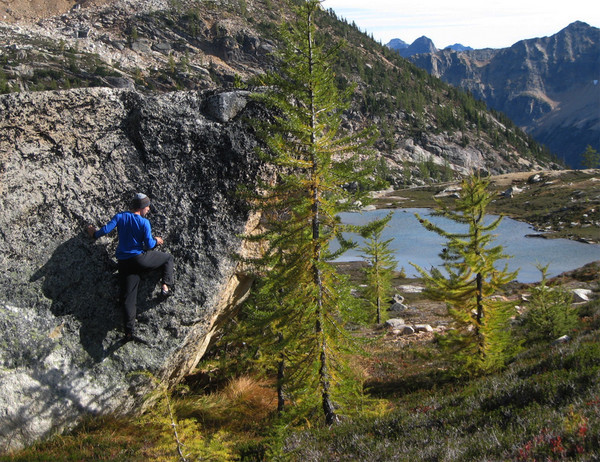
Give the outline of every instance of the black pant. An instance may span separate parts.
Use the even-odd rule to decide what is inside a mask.
[[[173,286],[173,267],[174,261],[172,255],[164,252],[156,251],[148,251],[131,258],[118,261],[120,288],[120,301],[124,309],[125,323],[125,333],[133,333],[135,326],[137,294],[141,273],[156,269],[162,268],[162,282],[169,286]]]

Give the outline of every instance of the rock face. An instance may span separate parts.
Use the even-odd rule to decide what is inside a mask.
[[[0,451],[26,445],[54,431],[74,425],[82,415],[139,410],[145,394],[160,381],[176,382],[194,367],[206,349],[219,317],[235,306],[247,293],[252,279],[244,274],[232,254],[248,252],[238,235],[256,223],[236,193],[239,184],[251,184],[261,169],[252,152],[258,143],[244,118],[257,116],[262,109],[246,101],[243,94],[180,92],[148,97],[130,90],[98,88],[69,91],[13,94],[0,96],[0,330]],[[166,250],[175,256],[176,294],[165,301],[157,299],[159,273],[150,273],[144,278],[138,294],[138,342],[122,343],[122,317],[118,303],[118,284],[114,256],[116,232],[93,243],[82,230],[86,223],[100,225],[125,208],[129,197],[138,190],[149,194],[153,205],[149,216],[155,235],[164,237]]]
[[[600,116],[597,108],[600,103],[600,86],[597,81],[600,68],[600,36],[599,29],[582,22],[575,22],[553,36],[520,41],[509,48],[494,50],[490,49],[456,52],[449,49],[410,57],[412,61],[433,75],[453,85],[464,88],[496,110],[504,112],[515,122],[573,166],[578,168],[581,156],[588,144],[600,150]]]

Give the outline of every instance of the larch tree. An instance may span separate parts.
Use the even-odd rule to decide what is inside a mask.
[[[510,320],[514,312],[514,304],[498,297],[498,291],[507,283],[516,277],[517,272],[510,272],[506,264],[501,269],[495,268],[499,261],[507,258],[501,246],[491,246],[494,239],[492,232],[501,223],[501,216],[486,224],[486,209],[493,197],[488,191],[489,181],[476,176],[472,176],[462,181],[460,197],[450,207],[439,200],[435,215],[445,217],[463,226],[464,232],[449,232],[417,214],[417,218],[425,228],[447,239],[445,247],[440,255],[443,260],[443,269],[433,268],[428,272],[417,265],[412,264],[424,278],[426,285],[425,293],[432,299],[446,302],[449,313],[453,319],[453,325],[446,335],[440,338],[440,343],[450,351],[461,373],[479,374],[502,368],[515,351],[516,345],[510,330]]]
[[[600,154],[591,145],[587,145],[586,150],[582,153],[581,158],[581,165],[585,168],[589,169],[596,168],[600,168]]]
[[[341,130],[343,113],[349,106],[351,90],[340,92],[330,63],[336,58],[339,46],[326,48],[327,38],[319,35],[314,18],[323,11],[318,0],[305,0],[298,8],[296,22],[284,25],[281,30],[282,42],[277,70],[263,77],[264,92],[255,97],[271,109],[271,119],[257,122],[257,129],[266,146],[261,155],[277,177],[262,184],[260,193],[252,198],[253,206],[262,213],[264,231],[248,238],[261,242],[264,251],[261,258],[253,261],[261,278],[261,287],[251,316],[262,331],[263,351],[277,361],[280,408],[284,408],[284,398],[295,406],[286,406],[287,413],[301,412],[306,416],[318,408],[322,408],[325,424],[337,422],[339,413],[347,413],[361,402],[362,386],[344,359],[349,337],[343,326],[345,299],[349,293],[348,285],[329,262],[353,245],[341,235],[345,228],[338,218],[340,212],[356,210],[357,204],[366,200],[365,185],[375,165],[369,149],[376,131],[371,130],[345,135]],[[337,238],[340,243],[339,251],[331,252],[330,243]]]
[[[366,240],[364,245],[361,249],[364,254],[363,259],[367,261],[369,265],[365,270],[366,276],[366,283],[365,296],[375,311],[375,321],[380,324],[387,313],[384,307],[384,301],[390,298],[391,294],[393,274],[397,264],[393,256],[393,251],[388,247],[394,239],[382,240],[382,234],[392,217],[392,214],[388,214],[385,218],[374,223],[374,226],[370,227],[365,234]]]

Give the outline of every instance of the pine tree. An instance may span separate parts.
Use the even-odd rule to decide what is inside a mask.
[[[531,295],[528,301],[529,310],[523,315],[523,324],[528,340],[534,341],[539,340],[554,340],[563,335],[570,333],[578,324],[578,317],[577,310],[572,306],[573,294],[560,286],[552,286],[548,284],[547,275],[548,266],[537,266],[542,274],[542,281],[531,290]]]
[[[314,17],[322,12],[318,0],[306,0],[298,9],[296,23],[283,26],[282,33],[281,63],[276,72],[266,75],[263,82],[268,91],[257,95],[257,99],[273,109],[273,119],[257,125],[257,129],[267,147],[262,154],[265,161],[274,167],[276,179],[262,184],[262,193],[252,198],[254,207],[262,213],[265,232],[248,238],[264,243],[263,258],[254,261],[262,276],[261,292],[253,316],[262,327],[264,351],[278,366],[281,397],[288,396],[295,405],[288,412],[312,412],[317,406],[322,409],[325,422],[331,424],[337,421],[339,412],[346,412],[360,402],[361,384],[355,380],[344,358],[349,338],[340,321],[343,317],[344,299],[349,292],[347,283],[328,262],[353,245],[342,236],[344,228],[338,217],[338,213],[355,209],[357,201],[365,201],[363,183],[370,177],[373,165],[365,148],[373,141],[373,130],[346,136],[341,135],[342,113],[348,106],[351,89],[340,94],[330,64],[338,48],[326,49],[317,36]],[[339,251],[331,253],[328,246],[335,237],[341,243]]]
[[[582,158],[581,163],[584,168],[600,168],[600,155],[591,145],[587,145],[585,152],[581,154]]]
[[[491,233],[500,224],[502,217],[497,218],[489,224],[485,223],[486,209],[493,197],[487,190],[490,181],[473,176],[462,181],[461,197],[450,207],[439,201],[435,215],[445,217],[468,228],[462,233],[448,232],[417,214],[419,220],[425,228],[446,238],[447,242],[441,256],[444,262],[443,270],[432,268],[430,274],[417,265],[413,265],[425,279],[427,295],[434,300],[445,301],[454,323],[447,335],[440,339],[440,343],[450,351],[462,372],[477,373],[496,370],[502,367],[515,350],[515,343],[512,339],[509,327],[514,305],[495,296],[500,288],[516,277],[516,272],[509,272],[506,264],[502,270],[495,267],[498,260],[507,258],[501,246],[490,247],[494,237]]]
[[[394,239],[384,240],[381,239],[383,231],[393,216],[392,214],[388,214],[383,220],[379,220],[373,227],[368,230],[366,243],[361,249],[364,253],[363,257],[370,265],[365,269],[367,286],[365,294],[370,303],[375,309],[375,317],[377,324],[380,324],[387,313],[383,307],[383,302],[389,298],[391,294],[393,273],[397,264],[393,257],[393,253],[388,246]]]

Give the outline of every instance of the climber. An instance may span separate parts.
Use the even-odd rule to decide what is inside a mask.
[[[153,250],[156,246],[165,243],[161,237],[152,237],[150,221],[146,217],[150,209],[150,200],[145,194],[137,193],[131,202],[130,211],[117,213],[107,224],[98,230],[90,224],[86,229],[91,238],[97,239],[109,233],[117,226],[119,242],[115,253],[118,263],[120,290],[120,302],[124,310],[125,324],[125,341],[129,341],[134,339],[137,294],[141,273],[156,269],[162,268],[162,277],[161,296],[165,298],[173,294],[173,257],[169,253]]]

